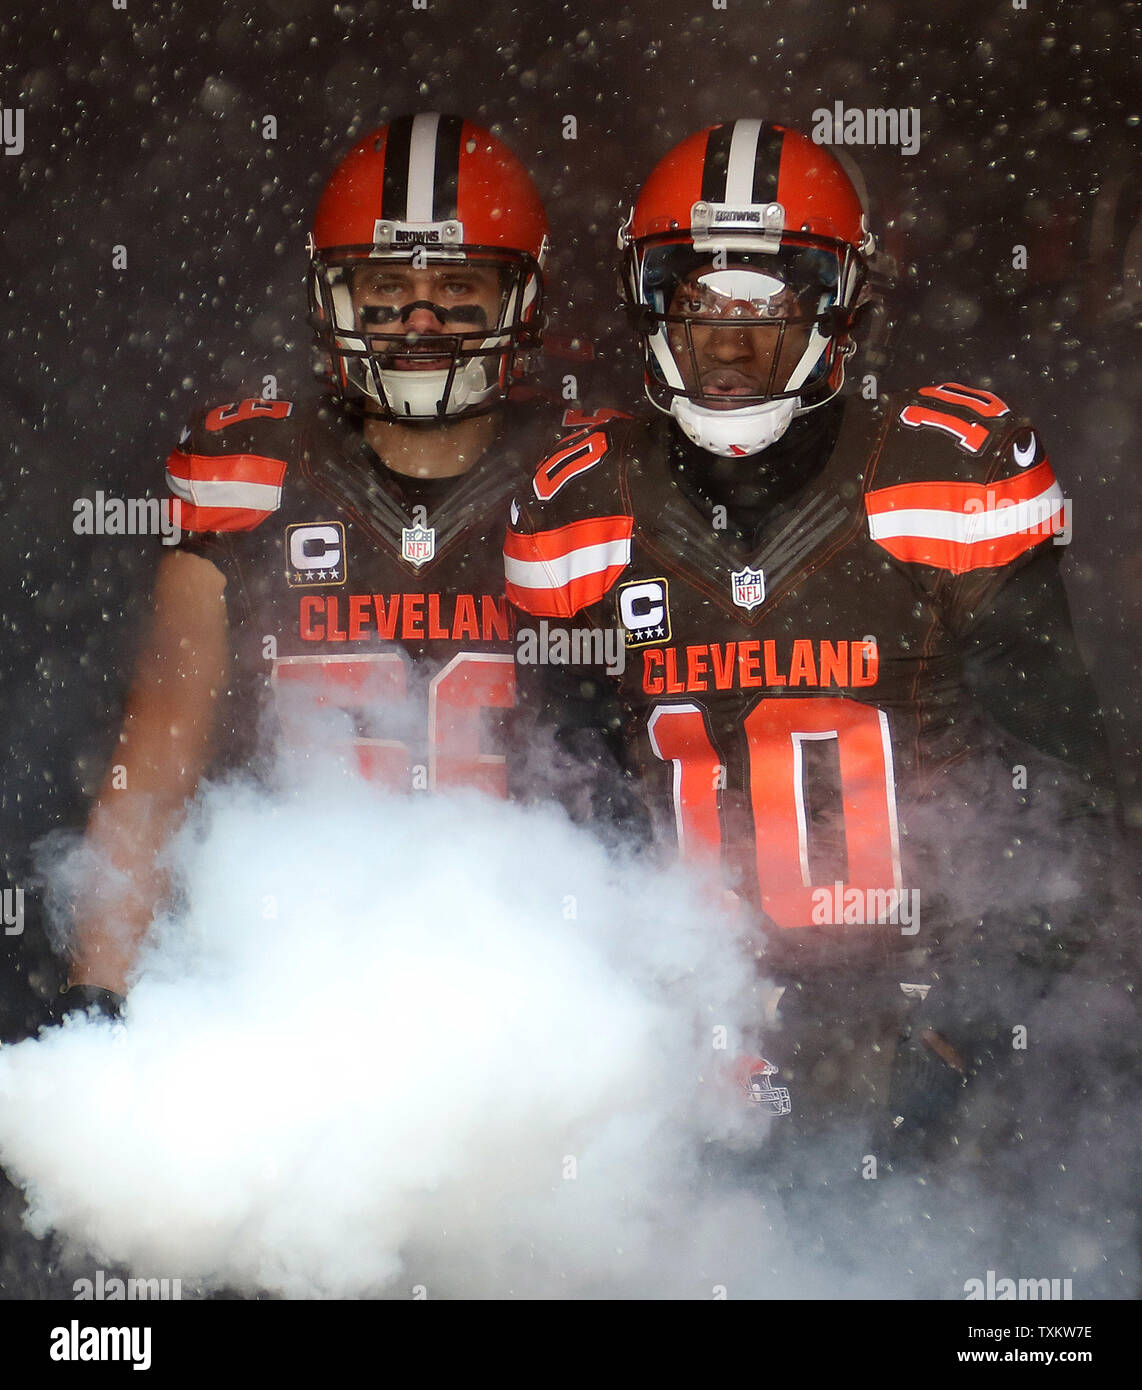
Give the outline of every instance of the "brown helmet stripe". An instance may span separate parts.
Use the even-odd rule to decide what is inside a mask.
[[[403,221],[407,219],[409,161],[413,116],[403,116],[392,122],[389,127],[385,146],[381,214],[382,219],[393,221]]]
[[[458,178],[461,132],[463,121],[459,116],[442,115],[440,119],[436,135],[436,155],[433,188],[433,220],[440,221],[458,218]]]
[[[728,124],[713,128],[708,135],[702,175],[701,197],[704,202],[724,202],[730,147],[734,125]]]

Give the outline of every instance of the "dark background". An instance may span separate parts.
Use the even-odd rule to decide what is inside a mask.
[[[555,244],[549,279],[553,327],[594,337],[599,352],[589,389],[595,403],[631,404],[641,385],[615,295],[615,230],[640,181],[666,149],[703,124],[756,115],[810,129],[816,107],[919,107],[922,146],[913,158],[891,148],[850,150],[868,182],[873,224],[896,263],[895,332],[883,329],[855,376],[874,370],[881,390],[951,379],[991,388],[1032,410],[1073,508],[1075,538],[1064,568],[1080,638],[1104,702],[1128,819],[1142,824],[1140,724],[1135,693],[1142,563],[1135,548],[1140,384],[1137,281],[1123,280],[1138,243],[1139,33],[1139,6],[1046,0],[847,5],[830,0],[643,0],[570,4],[391,0],[345,5],[276,0],[258,6],[101,1],[92,7],[47,3],[0,23],[0,104],[25,110],[25,151],[0,158],[4,370],[0,377],[0,423],[7,448],[0,481],[0,664],[8,739],[0,785],[0,885],[26,888],[27,931],[5,939],[2,1036],[19,1035],[52,980],[30,850],[49,831],[82,825],[87,800],[109,758],[158,545],[148,538],[75,536],[72,503],[96,491],[134,497],[161,486],[161,465],[192,405],[261,393],[267,374],[287,397],[310,379],[303,285],[305,235],[322,184],[335,162],[368,130],[405,110],[455,110],[493,129],[529,164],[548,206]],[[1027,246],[1027,270],[1012,269],[1013,246]],[[127,247],[127,268],[112,269],[113,246]],[[576,116],[578,139],[562,139],[565,115]],[[277,119],[277,139],[262,138],[266,115]]]

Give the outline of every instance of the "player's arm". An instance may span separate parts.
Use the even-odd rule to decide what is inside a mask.
[[[208,558],[177,550],[163,559],[158,572],[149,631],[129,694],[118,746],[91,813],[85,838],[90,868],[75,905],[75,931],[70,978],[73,985],[96,986],[123,995],[143,937],[166,891],[166,878],[158,864],[160,852],[178,824],[211,754],[218,700],[228,681],[228,647],[223,575]]]
[[[997,902],[985,916],[972,955],[986,962],[1002,944],[1029,976],[1038,973],[1045,987],[1060,970],[1067,970],[1100,932],[1111,908],[1110,887],[1114,858],[1120,851],[1114,820],[1116,800],[1112,765],[1097,694],[1080,654],[1059,569],[1059,549],[1047,543],[1009,577],[984,607],[976,611],[961,640],[966,678],[977,702],[997,725],[1019,742],[1011,746],[1018,759],[1020,745],[1040,755],[1022,774],[1030,829],[1007,847],[1013,872],[1023,880],[1033,877],[1022,861],[1043,862],[1049,834],[1062,835],[1067,867],[1066,892],[1060,896],[1057,885],[1044,881],[1032,902]],[[970,974],[961,965],[956,975]]]
[[[518,644],[516,740],[521,749],[513,761],[512,795],[524,799],[554,796],[574,819],[634,840],[645,838],[647,828],[643,804],[623,756],[622,713],[613,678],[604,664],[529,664],[520,659],[525,647]],[[560,624],[545,619],[549,640]],[[579,634],[601,630],[587,628],[580,615]],[[517,638],[527,616],[518,614]]]
[[[1054,825],[1065,824],[1071,872],[1081,880],[1079,893],[1060,899],[1046,890],[1035,901],[997,900],[975,924],[963,923],[957,951],[945,960],[927,1012],[938,1025],[926,1045],[962,1073],[969,1064],[975,1032],[988,1030],[988,1014],[999,1012],[1006,1029],[1017,1014],[1028,1014],[1061,972],[1069,970],[1099,932],[1110,907],[1106,858],[1117,851],[1111,813],[1115,804],[1113,773],[1096,692],[1080,655],[1060,574],[1058,549],[1048,544],[1010,575],[985,606],[975,611],[961,638],[965,672],[972,694],[990,718],[1020,743],[1042,755],[1030,777],[1026,796],[1030,802],[1040,797],[1042,809],[1032,815],[1039,832],[1021,837],[1007,849],[1017,871],[1021,855],[1043,856],[1042,832]]]
[[[610,429],[591,422],[540,463],[529,491],[513,504],[505,548],[506,587],[517,616],[517,682],[520,740],[530,745],[531,758],[517,759],[517,794],[534,794],[536,786],[557,796],[574,816],[641,833],[642,808],[622,763],[621,711],[616,682],[626,655],[618,628],[607,629],[607,596],[629,562],[633,521],[618,495],[613,467],[616,442]],[[550,659],[559,634],[566,634],[565,650],[573,655],[561,665]]]
[[[973,694],[992,719],[1014,737],[1074,770],[1086,794],[1074,809],[1080,815],[1115,805],[1114,777],[1098,697],[1080,653],[1059,568],[1062,549],[1048,544],[1008,579],[985,609],[975,612],[962,637],[965,672]]]
[[[1067,507],[1039,436],[1026,418],[987,391],[946,383],[922,390],[906,404],[888,441],[897,466],[867,499],[873,538],[898,560],[908,564],[957,641],[965,683],[979,708],[1016,743],[1011,763],[1023,762],[1024,828],[1003,845],[1009,871],[986,910],[958,921],[934,954],[935,982],[917,1021],[931,1026],[926,1048],[957,1072],[993,1062],[1010,1048],[1010,1026],[1024,1021],[1102,928],[1105,854],[1115,852],[1099,809],[1113,804],[1110,762],[1094,689],[1079,654],[1057,563]],[[1050,834],[1057,834],[1069,871],[1057,881],[1042,873]],[[1003,798],[1020,786],[1014,765]]]
[[[886,434],[880,467],[865,500],[872,539],[907,569],[957,643],[965,681],[975,700],[1002,729],[1081,776],[1085,789],[1078,802],[1089,801],[1093,789],[1107,797],[1113,783],[1097,699],[1078,652],[1058,565],[1069,509],[1038,432],[1023,414],[984,389],[947,382],[904,395]]]

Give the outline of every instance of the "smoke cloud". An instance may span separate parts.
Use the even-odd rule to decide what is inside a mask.
[[[1037,1057],[1060,1070],[1060,1102],[988,1162],[862,1174],[862,1149],[838,1128],[800,1157],[793,1186],[780,1193],[770,1158],[775,1128],[726,1078],[773,993],[717,891],[678,868],[606,848],[554,808],[498,802],[473,793],[399,797],[327,768],[271,790],[240,782],[205,787],[173,849],[178,908],[156,923],[122,1024],[83,1016],[0,1053],[0,1162],[26,1189],[30,1229],[58,1236],[79,1276],[98,1266],[182,1281],[185,1296],[208,1291],[300,1297],[824,1297],[963,1298],[971,1279],[1072,1277],[1075,1297],[1131,1296],[1138,1283],[1128,1173],[1139,1102],[1128,1080],[1130,1004],[1106,1004],[1116,973],[1095,961],[1077,972],[1027,1018]],[[1004,1123],[1015,1097],[981,1080],[969,1102],[979,1128]],[[77,851],[55,867],[56,886],[75,884]],[[1123,1035],[1117,1061],[1105,1041]]]
[[[8,1170],[26,1180],[35,1230],[58,1229],[96,1256],[160,1277],[297,1296],[347,1296],[386,1292],[497,1296],[635,1291],[685,1292],[725,1274],[675,1252],[671,1271],[657,1267],[673,1209],[697,1179],[703,1138],[759,1137],[766,1122],[719,1078],[740,1029],[758,1011],[756,969],[697,885],[677,871],[617,861],[554,810],[520,809],[471,794],[397,799],[350,777],[326,776],[275,794],[247,787],[208,788],[175,849],[186,909],[157,925],[123,1024],[82,1017],[0,1056],[0,1143]]]

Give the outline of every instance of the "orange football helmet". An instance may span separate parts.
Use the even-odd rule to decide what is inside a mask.
[[[845,359],[854,348],[849,332],[875,245],[859,193],[834,155],[792,130],[753,118],[702,129],[671,150],[652,171],[618,237],[624,253],[624,293],[633,322],[644,341],[646,391],[653,405],[673,415],[688,436],[708,451],[730,457],[757,453],[782,435],[794,416],[824,403],[841,389]],[[739,332],[761,328],[773,335],[766,378],[715,393],[704,385],[694,341],[696,327]]]
[[[542,324],[543,264],[547,249],[547,222],[541,200],[524,166],[499,139],[463,118],[431,112],[401,117],[367,135],[337,166],[320,199],[309,244],[310,314],[327,386],[342,404],[365,413],[407,421],[429,421],[481,413],[500,404],[521,367],[520,354],[538,344]],[[432,335],[409,333],[408,306],[367,314],[353,304],[353,275],[367,266],[429,268],[483,267],[495,270],[499,286],[498,316],[472,305],[448,308],[426,302],[448,331]],[[412,371],[416,357],[448,365]]]

